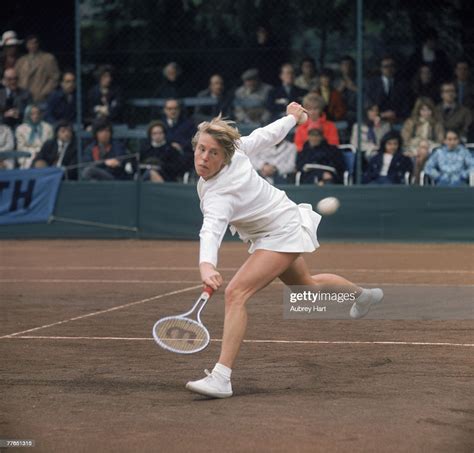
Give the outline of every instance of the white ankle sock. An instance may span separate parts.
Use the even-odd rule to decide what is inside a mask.
[[[216,372],[220,375],[229,380],[230,380],[232,371],[232,369],[219,363],[216,363],[215,367],[213,369],[213,373]]]

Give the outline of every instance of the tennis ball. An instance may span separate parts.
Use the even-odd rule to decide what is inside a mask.
[[[340,205],[340,203],[338,199],[334,197],[328,197],[323,199],[318,202],[316,208],[318,212],[322,215],[326,215],[325,216],[334,214],[338,209]]]

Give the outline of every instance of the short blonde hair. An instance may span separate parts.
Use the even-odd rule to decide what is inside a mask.
[[[323,111],[326,106],[326,103],[323,97],[316,93],[311,93],[310,91],[303,99],[302,104],[303,102],[303,107],[308,108],[315,108],[313,107],[319,108],[319,110]]]
[[[193,150],[196,146],[201,133],[207,133],[221,146],[224,153],[225,160],[225,164],[229,164],[235,152],[237,146],[237,142],[241,136],[238,130],[233,126],[235,122],[223,119],[221,113],[219,116],[214,118],[210,121],[203,122],[198,125],[197,131],[192,140]]]

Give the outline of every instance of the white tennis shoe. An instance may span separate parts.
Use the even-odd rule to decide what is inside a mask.
[[[352,306],[350,312],[350,317],[353,319],[359,319],[365,316],[369,311],[372,306],[380,303],[383,299],[384,295],[383,291],[379,288],[372,289],[366,289],[370,293],[365,297],[358,297],[363,300],[357,300]]]
[[[207,377],[196,381],[190,381],[186,384],[186,388],[191,391],[206,396],[216,398],[227,398],[233,396],[231,381],[218,373],[214,372],[209,372],[206,368],[205,372]]]

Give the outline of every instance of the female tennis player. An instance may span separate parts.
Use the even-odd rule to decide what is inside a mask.
[[[212,372],[206,371],[206,378],[186,383],[186,388],[194,392],[216,398],[232,397],[231,371],[243,340],[247,322],[246,304],[251,297],[278,277],[287,285],[310,285],[321,291],[341,291],[355,293],[357,298],[349,314],[356,319],[365,316],[372,305],[381,301],[383,297],[382,289],[364,289],[339,276],[331,274],[321,274],[312,276],[301,253],[312,252],[318,248],[317,229],[321,216],[312,210],[309,204],[297,205],[288,198],[284,192],[272,186],[254,170],[247,155],[280,143],[292,128],[306,120],[306,112],[300,104],[293,102],[287,106],[287,115],[265,127],[256,130],[246,137],[242,137],[230,122],[217,117],[210,121],[201,123],[193,140],[195,170],[200,177],[197,187],[204,219],[200,234],[200,271],[202,282],[216,290],[223,285],[223,278],[217,269],[218,251],[228,225],[234,235],[236,231],[244,242],[250,242],[249,257],[230,281],[225,290],[225,314],[223,338],[220,356]]]

